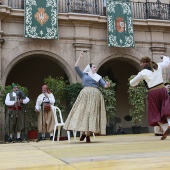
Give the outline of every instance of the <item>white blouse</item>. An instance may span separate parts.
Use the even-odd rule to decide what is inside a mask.
[[[151,88],[159,84],[163,83],[162,70],[162,69],[167,68],[170,64],[170,58],[166,56],[163,57],[163,62],[159,63],[157,63],[158,65],[158,69],[153,71],[154,72],[150,71],[152,70],[144,69],[137,74],[137,76],[136,76],[131,80],[130,81],[130,85],[134,87],[135,86],[139,84],[140,82],[140,81],[144,80],[146,81],[149,88]]]

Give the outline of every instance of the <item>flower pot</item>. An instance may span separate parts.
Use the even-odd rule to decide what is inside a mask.
[[[38,131],[36,130],[30,130],[32,131],[28,131],[27,136],[28,134],[28,139],[37,139],[37,135]]]
[[[132,130],[133,134],[140,134],[141,132],[141,126],[132,126]]]
[[[113,135],[114,133],[113,132],[113,128],[115,127],[111,126],[106,126],[106,135]]]

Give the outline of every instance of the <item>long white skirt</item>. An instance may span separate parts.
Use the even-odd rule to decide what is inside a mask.
[[[104,99],[99,89],[92,87],[84,87],[81,91],[69,114],[64,126],[64,129],[68,130],[85,131],[89,131],[94,133],[98,133],[104,135],[106,134],[106,113]]]

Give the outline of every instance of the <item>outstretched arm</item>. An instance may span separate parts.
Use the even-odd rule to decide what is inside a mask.
[[[81,59],[83,56],[83,51],[81,51],[77,60],[75,64],[75,67],[78,67]]]

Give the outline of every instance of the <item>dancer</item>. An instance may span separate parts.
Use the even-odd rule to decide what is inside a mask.
[[[101,76],[96,73],[96,66],[92,63],[87,65],[83,72],[81,71],[79,67],[79,63],[83,56],[83,51],[81,51],[79,57],[75,64],[75,69],[77,73],[82,80],[82,84],[84,87],[81,91],[69,114],[64,126],[64,129],[68,130],[72,130],[79,131],[83,132],[80,141],[83,141],[86,137],[86,142],[90,144],[90,132],[104,134],[106,134],[106,113],[104,101],[102,94],[99,89],[99,85],[105,88],[110,87],[110,83],[109,82],[105,82],[101,77]]]
[[[163,134],[164,133],[162,128],[160,127],[162,126],[154,126],[154,132],[155,136],[162,136]],[[164,85],[167,90],[169,97],[170,95],[170,85],[167,81],[165,84],[164,82]],[[168,123],[166,124],[167,126],[168,129]]]
[[[55,101],[54,95],[52,94],[47,86],[48,85],[43,85],[42,88],[42,94],[39,95],[36,102],[35,110],[38,114],[38,130],[41,134],[41,136],[38,140],[38,141],[47,139],[46,138],[45,135],[46,132],[50,133],[50,140],[54,139],[53,138],[54,125],[55,123],[53,112],[51,108],[51,105],[54,105]]]
[[[164,140],[170,133],[170,100],[166,89],[163,83],[162,70],[162,69],[166,68],[170,65],[170,61],[169,57],[165,56],[163,56],[163,62],[159,63],[156,63],[149,58],[150,57],[142,57],[140,61],[140,65],[143,69],[143,70],[139,72],[137,76],[136,76],[130,81],[130,85],[134,87],[140,83],[140,81],[144,80],[145,84],[147,85],[148,91],[147,101],[148,103],[148,122],[150,126],[156,126],[160,125],[164,132],[163,137],[162,135],[161,140]],[[168,129],[167,126],[167,121],[168,123]]]

